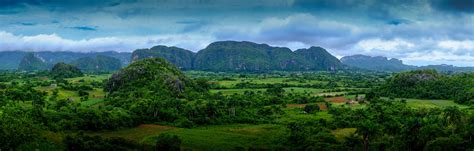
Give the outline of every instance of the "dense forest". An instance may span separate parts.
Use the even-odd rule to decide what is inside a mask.
[[[438,74],[436,70],[419,70],[415,71],[412,71],[400,73],[389,79],[385,85],[381,87],[380,93],[385,96],[393,97],[414,98],[444,99],[449,99],[461,104],[474,104],[473,99],[474,101],[474,93],[473,89],[474,83],[474,75],[469,73],[464,73],[452,75],[446,75]]]
[[[473,73],[442,74],[432,70],[422,70],[392,74],[388,73],[347,71],[333,72],[272,72],[255,74],[243,73],[225,73],[194,71],[183,72],[171,63],[161,58],[149,58],[135,61],[128,66],[112,74],[84,75],[76,66],[63,63],[56,64],[51,71],[15,72],[0,72],[0,148],[6,150],[182,150],[375,150],[470,150],[474,144],[473,84]]]
[[[70,63],[76,66],[81,70],[85,72],[91,72],[95,73],[106,72],[110,72],[119,70],[122,66],[122,64],[120,60],[116,58],[102,55],[98,55],[94,57],[88,57],[80,58]]]

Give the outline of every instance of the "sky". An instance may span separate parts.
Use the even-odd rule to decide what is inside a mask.
[[[404,63],[413,65],[448,64],[459,66],[474,66],[474,0],[309,0],[0,0],[0,51],[20,50],[29,51],[111,51],[130,52],[136,49],[147,48],[157,45],[177,46],[196,52],[213,42],[226,40],[249,41],[290,48],[294,50],[314,46],[321,46],[337,57],[360,54],[402,59]]]

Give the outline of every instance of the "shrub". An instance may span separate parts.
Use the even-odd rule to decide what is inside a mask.
[[[308,113],[312,113],[320,110],[319,106],[316,104],[309,104],[304,107],[304,111]]]
[[[164,134],[160,134],[157,138],[156,146],[156,150],[165,151],[178,151],[180,150],[181,140],[178,136],[165,133]]]

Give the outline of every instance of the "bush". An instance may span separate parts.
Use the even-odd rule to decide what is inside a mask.
[[[180,150],[181,140],[178,136],[165,133],[164,134],[160,134],[157,138],[156,146],[156,150],[165,151],[178,151]]]
[[[319,106],[316,104],[309,104],[304,107],[304,111],[308,113],[312,113],[320,110]]]
[[[142,149],[142,147],[135,142],[131,141],[121,138],[111,138],[105,139],[101,137],[97,136],[89,136],[82,134],[84,133],[78,133],[80,134],[66,136],[63,142],[67,150],[74,151],[82,151],[86,150],[91,151],[124,151],[129,150]]]
[[[194,126],[194,123],[188,119],[186,118],[181,118],[179,119],[174,121],[175,124],[176,122],[176,126],[186,128],[190,128]]]

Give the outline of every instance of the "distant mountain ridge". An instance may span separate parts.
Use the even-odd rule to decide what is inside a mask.
[[[80,58],[71,62],[71,64],[77,66],[81,71],[86,72],[92,72],[96,73],[105,72],[117,71],[117,70],[121,69],[122,65],[121,61],[119,59],[112,57],[100,55],[95,56],[97,57],[88,57]]]
[[[158,57],[165,58],[169,61],[176,65],[179,68],[184,70],[193,69],[193,64],[195,53],[191,51],[176,47],[169,47],[167,46],[159,45],[153,47],[149,49],[139,49],[135,50],[132,54],[131,60],[132,62],[136,61],[140,59],[149,58],[154,58]]]
[[[71,63],[73,61],[81,58],[90,57],[95,57],[99,55],[111,57],[119,59],[122,65],[126,65],[130,63],[130,59],[131,53],[127,52],[117,52],[113,51],[99,52],[61,52],[43,51],[38,52],[33,52],[35,55],[36,56],[43,59],[45,63],[51,67],[55,64],[59,62]],[[32,52],[20,51],[2,51],[0,54],[0,70],[14,70],[18,69],[21,61],[26,55]]]
[[[417,66],[403,64],[402,60],[394,58],[389,59],[385,57],[379,56],[371,57],[373,56],[359,55],[353,55],[351,56],[345,56],[340,59],[342,63],[348,66],[353,67],[370,70],[379,71],[383,71],[396,72],[413,70],[422,69],[434,69],[440,72],[474,72],[474,67],[456,67],[452,65],[443,65],[445,64],[439,65]]]
[[[23,71],[35,71],[46,70],[49,68],[48,65],[43,58],[40,57],[33,53],[27,53],[21,60],[19,66],[18,65],[18,70]]]
[[[312,47],[308,49],[301,49],[294,52],[285,47],[273,47],[266,44],[261,44],[245,41],[219,41],[210,44],[205,48],[196,53],[180,48],[175,47],[157,46],[150,49],[138,49],[132,53],[132,61],[153,57],[162,57],[176,65],[180,68],[186,70],[188,69],[210,71],[234,71],[238,72],[243,71],[257,72],[262,71],[301,71],[324,70],[339,70],[343,68],[343,64],[335,57],[333,56],[324,49],[320,47]]]
[[[43,70],[47,70],[51,69],[53,65],[59,62],[63,62],[76,65],[82,70],[86,72],[106,72],[115,71],[131,62],[146,58],[163,58],[172,63],[182,70],[190,70],[243,72],[288,71],[330,71],[352,69],[357,70],[362,69],[367,70],[396,72],[420,69],[435,69],[441,72],[474,72],[474,67],[457,67],[450,65],[436,65],[420,66],[406,65],[400,59],[377,56],[376,57],[361,55],[345,56],[339,60],[323,48],[314,46],[306,49],[300,49],[293,51],[285,47],[277,47],[245,41],[219,41],[210,44],[205,48],[197,52],[193,52],[182,48],[159,45],[148,49],[136,49],[133,53],[109,51],[105,52],[57,52],[45,51],[32,53],[23,51],[6,51],[0,52],[0,70],[15,70],[19,69],[24,71]]]

